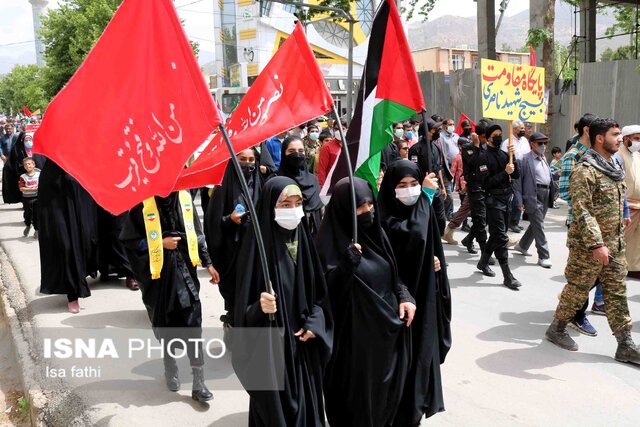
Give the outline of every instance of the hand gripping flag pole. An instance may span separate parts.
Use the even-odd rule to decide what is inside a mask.
[[[424,125],[425,133],[424,137],[426,142],[427,152],[427,175],[432,172],[432,167],[431,144],[428,126],[427,123],[428,118],[426,113],[426,109],[422,109],[421,113]]]
[[[346,160],[350,189],[350,195],[352,211],[353,241],[353,244],[358,243],[357,220],[357,209],[355,193],[354,178],[348,144],[346,140],[339,114],[335,102],[333,105],[333,112],[337,119],[339,133],[343,142],[342,147],[342,151],[344,151]]]
[[[247,202],[250,217],[257,243],[265,285],[266,292],[273,295],[273,290],[269,274],[267,256],[257,215],[246,180],[243,173],[239,162],[235,154],[235,151],[224,124],[221,123],[219,128],[230,154],[230,159],[241,185],[241,188]],[[269,320],[274,322],[275,318],[274,314],[269,314]]]

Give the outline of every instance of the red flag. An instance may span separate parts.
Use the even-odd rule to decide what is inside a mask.
[[[28,109],[26,105],[24,105],[23,109],[24,113],[27,117],[31,117],[32,115],[32,114],[29,109]]]
[[[455,133],[459,135],[462,134],[462,121],[467,120],[471,123],[472,129],[472,133],[476,131],[475,130],[476,124],[467,116],[463,113],[462,112],[458,123],[456,129]]]
[[[536,56],[535,51],[532,45],[530,43],[530,66],[536,66]]]
[[[333,99],[326,85],[320,68],[304,34],[302,26],[298,23],[295,29],[282,45],[258,77],[225,124],[236,153],[251,147],[279,133],[292,128],[332,110]],[[219,132],[198,159],[186,170],[182,172],[175,189],[194,188],[221,182],[223,172],[230,155]]]
[[[220,123],[219,115],[171,0],[124,0],[98,41],[74,76],[50,104],[41,126],[35,135],[34,150],[52,159],[71,175],[108,211],[117,214],[154,195],[164,196],[171,192],[178,176],[190,156]],[[89,115],[87,105],[92,105]]]

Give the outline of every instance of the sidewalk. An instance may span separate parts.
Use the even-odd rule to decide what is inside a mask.
[[[479,255],[471,256],[461,247],[445,246],[453,297],[453,347],[443,368],[444,395],[447,411],[424,421],[422,425],[489,426],[526,425],[599,425],[636,426],[640,417],[640,369],[613,360],[616,344],[603,316],[590,316],[590,320],[599,331],[599,337],[591,338],[571,332],[580,346],[580,352],[563,351],[543,339],[564,282],[563,270],[567,255],[564,209],[550,210],[547,230],[554,265],[551,270],[536,266],[537,256],[524,257],[511,251],[511,262],[515,276],[524,284],[520,292],[513,292],[502,286],[500,277],[486,278],[474,270]],[[161,360],[157,360],[131,372],[131,379],[114,385],[98,382],[92,385],[76,387],[60,401],[49,402],[48,410],[61,420],[67,417],[67,424],[107,426],[247,426],[248,396],[243,390],[216,390],[219,378],[206,378],[215,398],[210,405],[202,405],[191,400],[191,374],[181,365],[182,391],[170,393],[164,385]],[[150,328],[140,293],[127,290],[123,281],[106,283],[91,280],[92,297],[80,301],[82,309],[76,316],[67,312],[65,296],[39,295],[40,272],[37,240],[23,237],[22,213],[19,205],[0,205],[0,243],[15,269],[20,283],[14,280],[3,284],[9,294],[24,294],[26,308],[15,312],[23,328],[30,322],[36,330],[44,328],[73,328],[99,332],[105,330],[123,331]],[[203,327],[218,327],[223,303],[218,291],[201,274]],[[640,281],[628,281],[629,304],[635,327],[634,339],[640,343]],[[29,359],[23,344],[18,346],[19,359]],[[35,369],[44,369],[42,360],[34,359]]]

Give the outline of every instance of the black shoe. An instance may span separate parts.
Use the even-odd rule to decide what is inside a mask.
[[[520,290],[517,288],[521,287],[521,283],[513,276],[510,270],[508,263],[500,264],[501,269],[504,277],[503,284],[510,289],[515,290]]]
[[[495,265],[495,261],[496,262],[494,258],[492,257],[491,256],[487,262],[487,264],[491,266]]]
[[[166,353],[163,359],[165,371],[164,371],[167,388],[173,392],[177,392],[180,388],[180,382],[178,376],[178,368],[175,359],[168,355]]]
[[[513,226],[509,226],[509,230],[514,233],[521,233],[522,230],[517,226],[515,225],[511,225]]]
[[[202,367],[192,367],[193,376],[192,397],[193,400],[201,402],[205,402],[213,399],[213,394],[209,391],[204,382],[204,376]]]
[[[516,225],[517,228],[521,231],[525,230],[523,229],[525,228],[519,225]]]
[[[462,232],[466,232],[467,233],[471,232],[471,227],[467,224],[466,223],[462,225],[461,230]]]
[[[466,247],[467,251],[472,254],[477,254],[478,252],[474,247],[472,239],[468,239],[468,236],[461,241],[462,245]]]
[[[495,272],[489,267],[488,262],[490,256],[483,252],[483,253],[480,260],[477,265],[477,267],[483,274],[484,275],[490,277],[495,277]]]

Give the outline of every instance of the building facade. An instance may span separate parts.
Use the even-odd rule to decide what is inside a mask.
[[[214,24],[216,33],[216,59],[215,76],[210,80],[213,87],[246,87],[251,85],[279,47],[293,30],[298,19],[294,14],[295,6],[268,1],[242,0],[218,0],[214,5]],[[346,91],[347,66],[349,34],[348,24],[321,14],[315,16],[305,26],[306,35],[329,85],[333,89]],[[354,27],[353,73],[354,81],[358,81],[363,69],[363,64],[366,58],[367,44],[374,13],[379,0],[358,0],[352,8],[351,13],[358,22]],[[319,0],[308,0],[304,3],[318,4]]]
[[[435,47],[413,51],[412,54],[417,72],[426,71],[442,72],[447,76],[453,71],[465,69],[479,69],[480,65],[478,51],[474,49],[470,49],[465,46],[461,46],[456,48]],[[510,52],[502,52],[498,51],[496,60],[516,64],[529,65],[530,57],[529,53]]]

